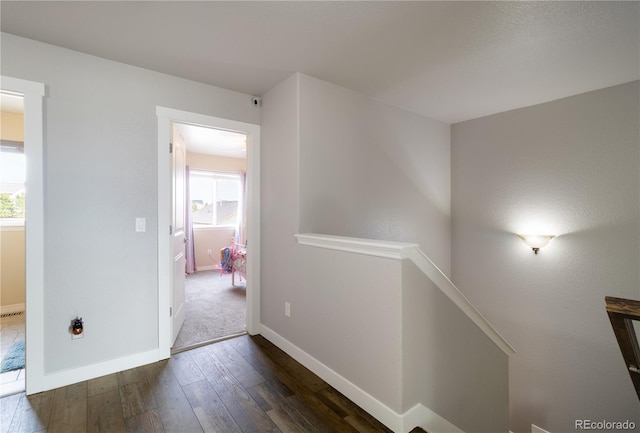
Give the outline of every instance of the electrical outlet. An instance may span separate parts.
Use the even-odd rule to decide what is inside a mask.
[[[212,251],[211,249],[207,249],[207,253],[209,257],[210,255],[211,257]]]
[[[145,232],[146,230],[146,219],[144,218],[136,218],[136,232]]]
[[[291,306],[289,302],[285,302],[285,316],[290,317],[291,315]]]

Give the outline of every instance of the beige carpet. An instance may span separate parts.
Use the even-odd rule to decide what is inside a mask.
[[[231,274],[220,275],[218,271],[199,271],[186,277],[185,284],[186,306],[186,319],[172,350],[193,346],[208,341],[246,331],[246,288],[244,279],[240,284],[236,275],[236,288],[231,283]]]

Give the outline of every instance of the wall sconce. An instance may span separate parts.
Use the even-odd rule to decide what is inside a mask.
[[[549,243],[549,241],[556,236],[550,235],[519,235],[528,246],[532,248],[534,254],[538,254],[538,251]]]

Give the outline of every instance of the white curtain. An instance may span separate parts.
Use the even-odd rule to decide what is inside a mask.
[[[190,170],[189,166],[185,166],[185,173],[186,180],[185,185],[185,231],[187,240],[185,244],[185,273],[190,274],[197,271],[195,257],[195,249],[194,238],[193,221],[192,208],[190,196]]]
[[[247,209],[246,203],[247,191],[246,172],[240,172],[240,198],[238,208],[238,216],[236,228],[236,243],[246,244],[246,207]]]

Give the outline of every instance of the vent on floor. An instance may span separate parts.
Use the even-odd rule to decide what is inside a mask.
[[[4,313],[0,315],[0,318],[6,318],[10,317],[19,316],[24,314],[24,311],[20,311],[16,312]]]

